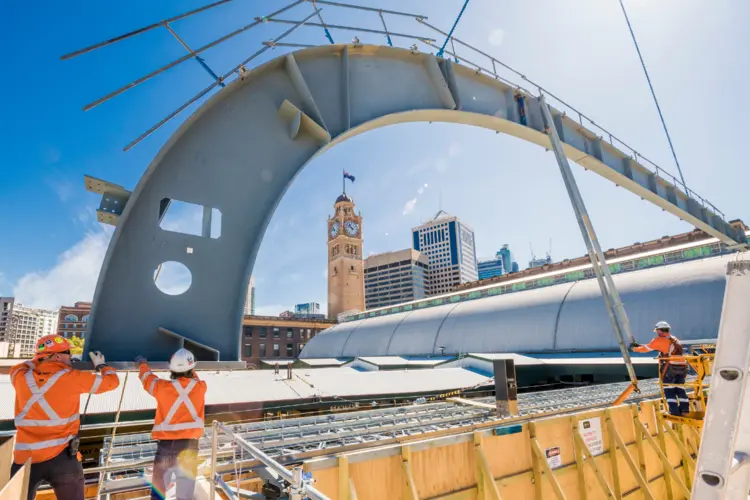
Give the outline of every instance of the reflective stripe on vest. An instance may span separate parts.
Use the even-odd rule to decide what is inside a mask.
[[[669,349],[669,353],[666,357],[672,357],[672,358],[684,356],[684,351],[681,344],[677,338],[670,335],[669,339],[670,343]],[[683,365],[687,365],[686,361],[683,357],[682,359],[672,359],[667,361],[667,364],[676,365],[680,366]]]
[[[37,450],[59,446],[63,445],[75,437],[71,435],[67,437],[45,441],[30,443],[23,443],[15,442],[15,450],[30,451]]]
[[[142,383],[145,382],[146,378],[153,373],[150,370],[145,372],[140,377],[140,379]]]
[[[26,383],[32,394],[32,396],[28,401],[20,413],[15,417],[14,421],[16,426],[56,426],[68,424],[75,421],[79,418],[77,414],[67,418],[60,418],[45,399],[44,394],[49,391],[62,376],[69,372],[69,370],[61,370],[51,376],[47,383],[40,389],[37,385],[32,371],[28,371],[25,376]],[[44,420],[33,420],[24,418],[36,402],[49,418]]]
[[[103,380],[103,378],[101,374],[97,373],[95,376],[95,380],[89,392],[89,394],[95,394],[99,388]]]
[[[172,383],[179,396],[171,407],[163,422],[153,427],[153,431],[176,431],[190,429],[204,428],[205,426],[203,419],[199,417],[195,408],[188,396],[197,383],[196,379],[192,379],[184,389],[178,380],[173,380]],[[174,424],[168,423],[172,420],[179,407],[184,404],[194,421],[184,423]]]
[[[29,367],[30,370],[33,370],[35,364],[31,361],[25,361],[23,364]],[[18,376],[21,371],[20,369],[13,372],[11,379],[11,383],[13,382],[16,376]]]

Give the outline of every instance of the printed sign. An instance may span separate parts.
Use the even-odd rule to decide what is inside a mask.
[[[579,430],[584,442],[593,456],[603,453],[603,443],[601,427],[601,422],[599,417],[597,417],[578,421]]]
[[[551,469],[555,469],[561,467],[562,463],[560,447],[552,447],[554,448],[549,448],[545,450],[546,459]]]

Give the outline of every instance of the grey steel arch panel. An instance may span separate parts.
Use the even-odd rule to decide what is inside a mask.
[[[653,325],[661,319],[670,323],[676,336],[684,340],[714,338],[717,334],[724,294],[726,262],[734,256],[724,256],[615,275],[614,280],[625,306],[633,333],[637,341],[644,343],[653,338]],[[576,349],[617,350],[617,344],[608,322],[607,315],[596,280],[588,280],[579,283],[571,292],[563,306],[557,334],[558,338],[557,349],[563,350]]]
[[[300,355],[301,358],[339,357],[343,351],[346,344],[352,333],[363,321],[350,321],[352,322],[341,323],[320,332],[307,343]],[[330,356],[329,353],[336,353]]]
[[[545,288],[489,297],[462,303],[450,315],[441,328],[437,345],[445,345],[445,353],[472,352],[521,352],[534,350],[549,349],[554,341],[554,329],[557,312],[567,289],[563,286],[554,286]]]
[[[87,336],[86,349],[103,350],[113,361],[130,360],[138,353],[157,361],[167,360],[179,344],[177,339],[156,333],[162,327],[219,350],[222,360],[239,359],[242,311],[249,278],[263,234],[278,203],[297,173],[311,158],[347,138],[383,126],[414,121],[441,121],[478,126],[512,135],[548,148],[550,142],[541,124],[539,103],[534,96],[524,96],[528,126],[520,124],[512,86],[463,66],[419,52],[390,47],[329,45],[300,50],[250,70],[212,97],[181,126],[153,160],[128,199],[119,219],[99,276]],[[590,131],[552,109],[567,157],[726,242],[737,236],[725,221],[678,189]],[[222,218],[221,238],[213,239],[161,230],[158,225],[163,199],[175,199],[221,210]],[[157,289],[152,278],[158,265],[169,260],[183,263],[192,273],[192,287],[182,295],[166,296]]]

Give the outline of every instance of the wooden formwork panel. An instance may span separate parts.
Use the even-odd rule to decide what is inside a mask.
[[[493,429],[509,425],[509,420],[504,420],[474,431],[404,444],[364,450],[337,458],[325,458],[306,462],[306,469],[312,472],[318,489],[334,500],[380,500],[429,500],[569,499],[595,500],[608,498],[607,489],[622,498],[679,500],[686,498],[692,477],[699,437],[692,429],[683,430],[675,426],[659,432],[658,401],[602,409],[520,423],[518,432],[496,435]],[[580,421],[588,421],[595,429],[598,420],[601,439],[599,447],[592,443],[596,468],[581,446],[583,438],[577,435]],[[670,465],[665,471],[664,461]]]

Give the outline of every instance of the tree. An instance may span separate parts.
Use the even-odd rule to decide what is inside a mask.
[[[81,355],[83,352],[84,343],[84,339],[76,336],[74,336],[68,339],[71,346],[71,354],[76,355]]]

